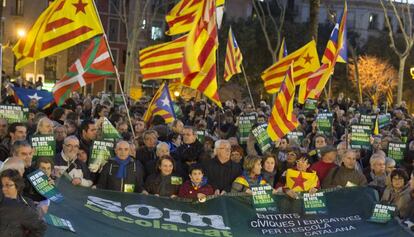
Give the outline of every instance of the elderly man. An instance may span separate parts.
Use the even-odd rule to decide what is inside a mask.
[[[125,141],[119,141],[115,147],[115,152],[116,156],[108,161],[104,166],[100,176],[97,184],[97,188],[125,192],[134,192],[143,193],[143,184],[144,172],[142,167],[139,162],[135,162],[129,155],[130,150],[129,143]]]
[[[158,134],[155,130],[149,129],[151,130],[146,130],[143,134],[143,136],[144,146],[138,149],[136,153],[136,158],[145,168],[146,172],[150,173],[154,172],[152,167],[155,167],[155,163],[157,159],[156,152],[156,147],[158,143]]]
[[[17,141],[22,141],[26,140],[27,132],[27,127],[22,123],[13,123],[9,126],[8,130],[8,134],[9,138],[4,139],[2,144],[0,144],[0,161],[4,161],[6,158],[10,157],[10,149],[13,144]]]
[[[55,156],[54,163],[55,164],[54,171],[57,176],[61,176],[65,171],[72,179],[72,184],[77,186],[78,185],[85,187],[90,187],[94,183],[91,181],[89,169],[87,167],[85,163],[77,159],[77,155],[79,151],[79,141],[77,137],[72,135],[65,138],[64,140],[63,147],[62,151]]]
[[[242,172],[241,166],[230,159],[231,152],[231,148],[230,143],[226,140],[219,140],[215,142],[215,146],[214,151],[215,157],[214,159],[206,160],[202,165],[209,182],[215,190],[215,194],[223,194],[231,191],[232,183]]]
[[[183,145],[179,146],[173,156],[177,163],[177,167],[182,167],[182,171],[181,174],[183,177],[187,177],[189,166],[199,161],[199,159],[204,152],[204,147],[202,143],[197,139],[196,129],[193,127],[185,126],[183,130]]]
[[[377,190],[378,191],[380,196],[382,196],[383,191],[385,190],[386,186],[387,177],[385,160],[386,160],[384,156],[379,154],[373,154],[370,159],[370,167],[365,170],[364,174],[367,180],[369,186]]]
[[[357,155],[354,150],[349,149],[344,152],[341,158],[342,164],[340,167],[332,168],[329,172],[325,178],[322,183],[322,188],[326,189],[327,188],[341,187],[356,186],[363,186],[367,184],[367,181],[364,175],[356,169],[356,159]]]

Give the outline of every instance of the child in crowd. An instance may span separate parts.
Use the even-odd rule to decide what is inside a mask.
[[[210,186],[207,182],[207,177],[204,176],[204,173],[202,167],[196,164],[190,167],[189,175],[190,179],[183,183],[181,187],[180,188],[178,196],[184,198],[198,199],[201,202],[205,201],[207,196],[212,195],[214,194],[214,190],[211,185]]]

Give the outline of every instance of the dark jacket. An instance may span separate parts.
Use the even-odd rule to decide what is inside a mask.
[[[148,177],[145,183],[145,189],[148,193],[153,194],[157,194],[161,196],[169,197],[172,195],[177,195],[181,184],[182,184],[182,180],[181,177],[180,177],[173,175],[164,176],[159,173],[155,173],[157,174],[153,174]]]
[[[7,158],[11,156],[10,152],[12,151],[10,150],[12,145],[10,142],[10,138],[5,138],[1,144],[0,142],[0,161],[4,162]]]
[[[136,155],[136,159],[143,165],[145,172],[145,178],[150,175],[155,173],[156,172],[156,168],[155,168],[157,160],[156,152],[155,148],[153,149],[148,148],[144,146],[144,147],[141,148],[137,150]]]
[[[230,160],[223,164],[219,161],[217,157],[213,159],[205,161],[202,165],[205,172],[205,176],[208,178],[209,182],[215,190],[218,189],[221,191],[224,190],[227,192],[231,191],[233,181],[242,174],[242,170],[240,165]]]
[[[367,181],[364,175],[355,169],[349,169],[342,165],[342,166],[334,168],[330,170],[322,183],[322,188],[326,189],[327,188],[333,188],[338,186],[345,187],[346,187],[347,183],[349,182],[353,184],[358,186],[362,186],[367,185]]]
[[[134,192],[139,192],[139,193],[143,191],[143,181],[144,173],[143,168],[140,162],[137,162],[131,159],[131,160],[127,165],[126,178],[121,179],[116,177],[119,168],[119,164],[114,159],[110,159],[104,166],[98,179],[97,188],[124,192],[126,187],[130,185],[134,185]]]
[[[39,237],[43,236],[45,232],[47,227],[45,223],[40,219],[32,201],[26,198],[20,197],[17,199],[11,199],[0,197],[0,236],[9,237],[23,237],[27,236],[34,237]]]
[[[189,167],[187,163],[185,162],[199,162],[200,158],[204,152],[204,148],[202,143],[197,140],[194,143],[190,144],[183,144],[177,148],[176,152],[172,155],[174,159],[176,162],[176,170],[179,175],[187,179],[188,175]]]

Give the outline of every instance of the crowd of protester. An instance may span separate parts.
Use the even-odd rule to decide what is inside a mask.
[[[306,135],[302,143],[285,137],[272,144],[272,149],[263,155],[252,133],[245,144],[241,144],[238,131],[238,116],[243,115],[254,115],[258,118],[256,126],[266,122],[272,108],[263,101],[255,105],[234,100],[225,102],[222,110],[210,102],[192,100],[184,101],[179,99],[176,103],[180,112],[176,113],[177,119],[168,125],[161,116],[155,116],[148,126],[142,119],[149,101],[141,100],[128,106],[116,105],[108,96],[86,97],[75,93],[63,106],[43,111],[36,109],[36,100],[32,101],[27,123],[9,123],[4,119],[0,119],[0,153],[2,193],[0,197],[0,230],[9,236],[42,236],[47,226],[39,218],[46,213],[50,203],[28,183],[27,175],[37,169],[43,170],[52,183],[63,174],[70,175],[73,186],[79,186],[176,198],[185,198],[203,201],[210,196],[231,193],[252,194],[251,186],[269,184],[275,193],[284,194],[297,199],[298,193],[286,187],[286,172],[290,169],[305,172],[316,172],[318,183],[304,191],[312,193],[328,188],[344,188],[348,186],[366,186],[376,190],[382,203],[397,206],[397,216],[403,219],[414,219],[414,182],[413,171],[414,145],[413,120],[404,103],[388,110],[392,117],[391,123],[371,138],[372,149],[351,150],[349,137],[350,125],[357,124],[361,114],[372,114],[383,113],[384,106],[374,107],[370,100],[360,104],[340,96],[328,102],[320,100],[317,111],[305,112],[301,106],[295,106],[295,112],[300,123],[297,129]],[[107,117],[124,139],[115,142],[115,156],[97,170],[89,170],[89,161],[93,142],[102,136],[102,123]],[[34,134],[53,134],[56,141],[56,155],[54,159],[40,158],[33,162],[33,149],[29,141]],[[330,110],[333,114],[332,136],[328,137],[319,133],[315,120],[316,113]],[[397,164],[386,155],[389,142],[405,142],[408,148],[403,161]],[[204,141],[200,142],[196,136],[199,130],[205,131]],[[131,116],[132,131],[127,117],[128,110]],[[12,98],[6,98],[7,103],[12,103]]]

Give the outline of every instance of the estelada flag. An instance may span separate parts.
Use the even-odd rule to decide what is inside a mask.
[[[63,78],[56,83],[52,90],[57,105],[62,105],[72,92],[86,85],[102,79],[113,74],[115,70],[113,63],[108,50],[106,40],[104,36],[100,36],[93,39],[88,47],[83,53],[80,58],[75,61]]]
[[[97,12],[94,5],[93,0],[55,0],[40,16],[25,37],[19,40],[13,49],[13,51],[18,61],[15,68],[18,69],[27,64],[66,49],[91,38],[96,35],[101,34],[104,32]]]
[[[265,90],[266,88],[267,93],[273,94],[278,92],[283,81],[285,76],[286,72],[293,61],[293,77],[295,81],[295,86],[307,80],[310,75],[317,69],[318,69],[320,65],[316,47],[316,44],[314,40],[309,42],[309,43],[297,50],[283,58],[268,68],[262,73],[261,77],[264,82]]]
[[[318,186],[319,181],[316,172],[303,172],[292,169],[288,169],[286,173],[286,187],[296,192],[299,192],[308,191],[313,188],[317,188]]]
[[[181,0],[176,4],[166,16],[166,21],[170,29],[165,33],[168,35],[173,35],[182,34],[191,31],[194,25],[200,20],[204,3],[207,0]],[[216,6],[217,8],[225,4],[225,0],[216,0]]]

